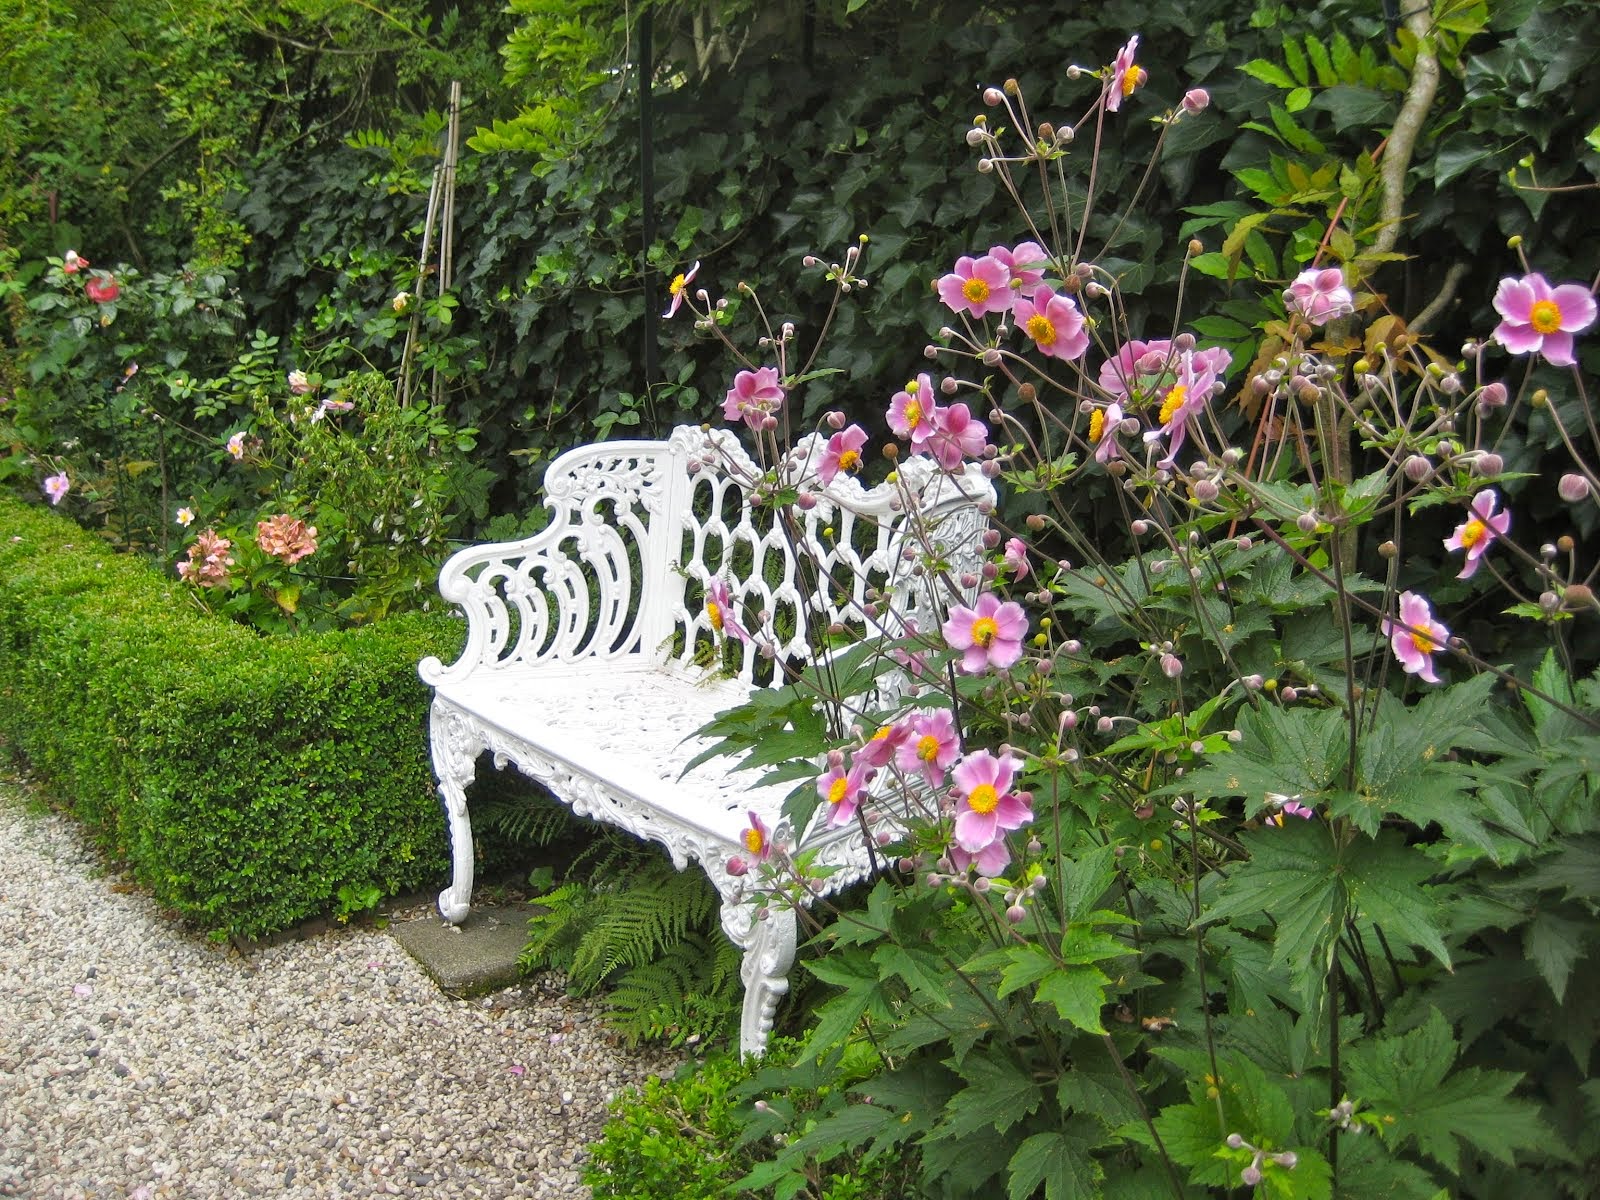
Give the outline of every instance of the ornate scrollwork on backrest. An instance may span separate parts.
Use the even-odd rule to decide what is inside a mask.
[[[662,573],[667,548],[662,526],[677,469],[669,449],[662,442],[615,442],[580,448],[554,460],[544,479],[549,522],[541,532],[521,541],[473,547],[454,556],[440,575],[440,594],[469,611],[469,646],[452,668],[422,672],[429,683],[455,677],[479,665],[493,669],[540,659],[567,660],[591,656],[611,658],[649,650],[644,603],[647,577]]]

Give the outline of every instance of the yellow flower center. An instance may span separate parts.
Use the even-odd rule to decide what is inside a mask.
[[[1418,632],[1411,634],[1412,644],[1417,650],[1426,655],[1434,653],[1438,648],[1438,644],[1425,633]]]
[[[1091,415],[1089,425],[1088,435],[1090,443],[1097,443],[1102,437],[1105,425],[1105,415],[1103,410],[1095,409]]]
[[[998,635],[998,625],[994,619],[987,617],[982,617],[973,622],[972,629],[972,639],[975,644],[987,649]]]
[[[931,762],[936,759],[940,749],[940,743],[938,738],[930,734],[925,734],[918,741],[916,749],[917,757],[924,762]]]
[[[761,831],[752,827],[746,830],[743,835],[743,842],[747,849],[753,854],[759,855],[762,851],[765,843]]]
[[[840,777],[830,786],[827,798],[830,804],[837,805],[845,800],[849,791],[849,782],[847,777]]]
[[[1144,83],[1148,76],[1142,68],[1136,65],[1131,65],[1124,74],[1121,84],[1121,92],[1124,97],[1130,96],[1136,89]]]
[[[708,600],[705,607],[711,624],[715,631],[720,632],[724,629],[724,617],[721,606],[714,601]]]
[[[1163,425],[1167,424],[1178,410],[1187,400],[1187,389],[1182,385],[1176,385],[1169,391],[1159,411],[1158,422]]]
[[[675,297],[683,291],[687,284],[687,280],[685,274],[680,273],[673,279],[669,285],[669,295]]]
[[[967,802],[972,810],[981,814],[987,814],[991,812],[997,807],[1000,798],[995,788],[991,784],[983,783],[974,788],[967,798]]]
[[[922,421],[923,411],[921,406],[915,399],[907,400],[904,410],[904,416],[906,424],[909,428],[914,429],[918,427]]]
[[[1460,539],[1463,549],[1469,549],[1473,546],[1484,536],[1486,529],[1485,523],[1477,518],[1472,518],[1463,527],[1460,534]]]
[[[1543,336],[1559,331],[1562,317],[1558,305],[1552,300],[1542,300],[1534,303],[1530,310],[1530,323],[1535,331]]]
[[[854,472],[859,470],[861,466],[861,458],[860,453],[852,449],[843,451],[839,459],[839,469],[846,472]]]
[[[962,287],[962,293],[969,302],[980,304],[986,302],[990,295],[990,288],[986,281],[980,278],[973,277],[966,280]]]
[[[1025,330],[1030,338],[1040,345],[1054,344],[1056,338],[1056,332],[1054,324],[1048,317],[1041,313],[1036,313],[1025,322]]]

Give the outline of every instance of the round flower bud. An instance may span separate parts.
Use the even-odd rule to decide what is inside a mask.
[[[962,587],[969,590],[977,587],[979,580],[977,575],[972,572],[967,572],[962,574],[960,580]]]
[[[1036,514],[1030,514],[1025,518],[1025,523],[1030,530],[1037,531],[1044,529],[1047,523],[1043,515],[1035,513]]]
[[[998,349],[990,347],[984,350],[980,356],[982,362],[988,366],[997,366],[1002,360],[1002,354]]]
[[[1548,613],[1553,613],[1560,608],[1561,600],[1553,591],[1542,592],[1539,598],[1539,605],[1542,610]]]
[[[1245,1144],[1243,1137],[1238,1133],[1230,1133],[1225,1140],[1225,1144],[1230,1148],[1237,1149],[1243,1148]]]
[[[1493,452],[1480,455],[1476,458],[1473,464],[1473,470],[1478,474],[1491,476],[1500,474],[1504,468],[1503,457]]]
[[[801,491],[796,498],[796,504],[803,511],[809,511],[815,508],[817,501],[817,497],[812,493],[808,491]]]
[[[1402,469],[1407,478],[1413,482],[1420,483],[1427,479],[1433,471],[1433,465],[1427,457],[1419,454],[1414,454],[1407,457],[1403,464]]]
[[[1173,340],[1173,349],[1179,353],[1186,353],[1193,350],[1196,344],[1196,340],[1193,334],[1186,332],[1178,334]]]
[[[1480,415],[1484,415],[1491,409],[1502,407],[1507,403],[1508,393],[1506,386],[1500,382],[1496,381],[1485,385],[1479,391],[1477,397],[1477,406]]]
[[[1100,716],[1096,722],[1096,732],[1103,734],[1111,731],[1113,727],[1113,720],[1108,716]]]
[[[1200,113],[1209,105],[1210,98],[1208,92],[1202,88],[1194,88],[1186,92],[1181,103],[1181,108],[1186,114],[1193,115]]]
[[[1027,914],[1026,909],[1019,904],[1014,904],[1006,910],[1006,917],[1009,923],[1014,925],[1021,924],[1026,918]]]
[[[1184,669],[1182,661],[1175,654],[1167,653],[1160,658],[1160,666],[1164,675],[1174,679],[1180,676]]]
[[[1245,1186],[1256,1187],[1262,1180],[1262,1173],[1256,1165],[1252,1164],[1241,1171],[1241,1181]]]
[[[1130,530],[1136,536],[1142,536],[1148,532],[1149,528],[1149,522],[1143,519],[1137,519],[1131,523]]]
[[[1297,1166],[1298,1160],[1297,1154],[1293,1151],[1283,1151],[1273,1156],[1273,1160],[1276,1164],[1291,1170]]]
[[[1381,557],[1387,560],[1392,560],[1398,555],[1398,548],[1395,542],[1391,540],[1387,540],[1378,546],[1378,551]]]
[[[1194,484],[1193,491],[1196,499],[1204,503],[1209,503],[1216,500],[1220,493],[1220,488],[1212,479],[1200,479]]]
[[[1589,586],[1582,584],[1573,584],[1565,587],[1563,598],[1567,608],[1572,609],[1593,607],[1595,603],[1595,596],[1593,591]]]
[[[1286,702],[1292,702],[1298,699],[1298,691],[1293,687],[1283,687],[1280,692],[1281,699]]]
[[[946,377],[941,380],[939,385],[941,392],[946,395],[954,395],[957,391],[959,387],[958,381],[953,377]]]
[[[842,430],[847,422],[847,418],[844,412],[837,410],[832,410],[825,414],[825,420],[829,427],[835,430]]]
[[[992,889],[993,883],[988,877],[980,877],[974,882],[973,887],[976,892],[985,893]]]
[[[998,89],[993,87],[987,87],[982,94],[983,103],[991,108],[1000,105],[1003,101],[1004,97],[1002,92]]]
[[[1253,545],[1253,540],[1247,535],[1241,535],[1235,541],[1236,548],[1241,552],[1246,552],[1252,549]]]
[[[985,137],[983,130],[976,128],[970,128],[965,135],[967,144],[972,147],[976,147],[983,143]]]
[[[1583,475],[1575,473],[1569,473],[1563,475],[1559,481],[1557,490],[1562,499],[1570,503],[1579,503],[1590,495],[1590,485],[1588,481]]]
[[[1204,251],[1204,244],[1198,239],[1191,239],[1188,244],[1187,249],[1188,253],[1191,257],[1201,255]]]
[[[1569,535],[1563,535],[1557,539],[1556,544],[1559,551],[1565,554],[1571,554],[1575,547],[1575,540]]]
[[[1317,514],[1313,511],[1306,511],[1297,517],[1296,523],[1301,532],[1309,534],[1316,530],[1319,522]]]

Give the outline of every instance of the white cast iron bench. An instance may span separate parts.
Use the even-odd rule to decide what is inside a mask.
[[[754,810],[773,830],[782,830],[781,806],[792,785],[767,785],[728,757],[713,757],[685,773],[685,767],[709,744],[695,733],[717,713],[744,703],[754,688],[788,683],[779,665],[814,662],[803,608],[811,608],[813,629],[840,622],[864,633],[900,633],[907,618],[935,633],[942,618],[930,578],[903,555],[913,536],[903,497],[920,495],[917,537],[930,536],[953,578],[979,569],[985,505],[995,493],[975,464],[948,476],[920,457],[902,463],[897,482],[868,490],[843,473],[826,489],[812,480],[817,506],[798,515],[797,531],[832,576],[812,583],[785,534],[750,505],[749,486],[762,476],[730,431],[685,426],[663,441],[617,441],[578,448],[554,460],[544,476],[549,526],[525,540],[472,547],[453,555],[441,572],[439,591],[468,617],[467,645],[455,664],[424,658],[418,672],[435,690],[430,719],[431,750],[452,843],[453,878],[438,900],[443,919],[458,924],[468,913],[474,877],[474,851],[465,791],[485,750],[499,769],[509,763],[577,812],[664,845],[678,870],[697,861],[721,895],[721,926],[743,953],[741,1048],[761,1054],[796,951],[796,915],[775,905],[758,922],[746,880],[727,872]],[[869,877],[873,863],[858,826],[827,828],[822,813],[792,841],[831,868],[822,895]],[[734,609],[766,646],[750,642],[714,653],[707,590],[717,581],[729,586]],[[823,442],[815,434],[796,448],[784,469],[812,476]],[[868,589],[882,592],[868,630]]]

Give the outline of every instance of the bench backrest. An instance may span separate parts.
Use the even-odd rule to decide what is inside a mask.
[[[889,634],[899,634],[907,617],[930,631],[939,619],[933,588],[979,568],[985,518],[979,506],[994,502],[994,489],[974,463],[960,474],[943,475],[925,458],[902,462],[897,481],[866,489],[845,473],[825,487],[814,476],[826,440],[814,434],[797,445],[778,473],[789,482],[806,481],[816,504],[805,512],[785,505],[790,522],[775,521],[773,507],[751,503],[753,492],[775,477],[752,461],[731,431],[680,425],[663,441],[617,441],[579,447],[553,460],[544,477],[548,527],[520,542],[472,547],[455,555],[440,574],[441,595],[469,610],[469,643],[453,667],[429,666],[430,682],[483,668],[498,669],[533,660],[615,659],[636,654],[687,668],[709,662],[714,638],[706,599],[715,580],[729,586],[736,616],[761,635],[733,651],[725,665],[748,683],[782,682],[774,663],[811,661],[821,631],[836,622],[862,628],[870,589],[878,589],[876,624]],[[920,551],[908,559],[902,551],[931,542],[944,569],[930,573]]]

